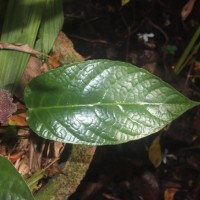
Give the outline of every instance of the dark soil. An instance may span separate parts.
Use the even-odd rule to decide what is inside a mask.
[[[89,59],[104,58],[125,61],[146,69],[159,76],[178,90],[193,100],[200,100],[199,77],[197,66],[197,62],[200,54],[197,53],[180,74],[176,75],[173,68],[179,59],[189,41],[200,23],[199,13],[200,5],[200,0],[196,2],[189,16],[183,21],[180,16],[182,10],[187,1],[171,0],[167,1],[155,0],[134,0],[121,7],[121,2],[117,0],[95,0],[91,1],[87,0],[78,1],[66,0],[64,3],[65,20],[64,31],[70,38],[73,42],[76,50],[85,57]],[[200,127],[199,122],[200,112],[200,108],[194,108],[186,113],[169,125],[166,129],[146,138],[120,145],[99,147],[98,148],[90,168],[84,179],[75,194],[71,196],[71,200],[151,200],[200,200]],[[148,157],[148,148],[157,135],[161,135],[161,149],[163,156],[163,161],[157,168],[153,166]],[[146,41],[141,40],[137,34],[155,34]]]

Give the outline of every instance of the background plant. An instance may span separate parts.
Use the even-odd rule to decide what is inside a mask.
[[[28,44],[31,48],[35,47],[44,53],[48,53],[50,50],[58,34],[62,27],[64,18],[63,16],[61,0],[21,0],[22,1],[9,0],[7,4],[3,4],[3,9],[6,9],[6,12],[3,25],[1,36],[1,43],[7,43]],[[4,50],[0,52],[0,61],[1,59],[0,68],[0,88],[4,88],[8,89],[11,93],[15,92],[18,86],[27,63],[30,55],[16,51]]]

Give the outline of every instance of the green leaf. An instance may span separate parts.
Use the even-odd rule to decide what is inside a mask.
[[[7,159],[0,156],[0,199],[5,200],[34,200],[33,196],[25,182],[18,172],[16,170],[14,167]]]
[[[29,125],[33,130],[42,137],[63,142],[96,145],[115,144],[125,142],[143,137],[158,131],[187,110],[199,104],[200,103],[192,101],[185,97],[159,78],[144,70],[127,63],[107,60],[92,60],[84,62],[68,65],[45,73],[33,79],[27,87],[25,91],[25,102],[28,108],[27,115]]]
[[[41,23],[39,38],[39,39],[36,44],[36,46],[37,50],[41,51],[44,53],[48,54],[51,49],[53,45],[55,40],[57,37],[59,33],[62,28],[64,20],[64,16],[62,6],[62,1],[60,0],[46,0],[45,10],[42,22]]]
[[[35,46],[34,45],[37,34],[42,17],[46,0],[22,0],[18,1],[14,0],[9,0],[1,36],[1,42],[14,43],[23,43],[27,44],[31,47]],[[25,68],[28,61],[29,55],[21,52],[6,50],[1,50],[0,53],[0,88],[6,88],[10,90],[10,92],[14,93],[20,81]]]

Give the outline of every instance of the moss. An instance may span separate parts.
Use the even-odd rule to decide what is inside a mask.
[[[34,197],[38,200],[62,200],[66,199],[74,193],[86,173],[95,151],[95,147],[93,147],[82,145],[73,145],[71,154],[70,155],[68,160],[65,164],[62,170],[64,174],[60,174],[52,178],[43,189],[40,190]]]

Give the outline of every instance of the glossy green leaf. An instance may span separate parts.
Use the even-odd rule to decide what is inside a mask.
[[[0,156],[0,199],[3,200],[34,200],[33,196],[25,182],[21,176],[14,167],[7,159]]]
[[[45,138],[64,142],[94,145],[117,144],[140,138],[156,132],[161,129],[184,112],[194,106],[199,105],[199,103],[188,99],[157,77],[144,70],[127,63],[107,60],[92,60],[66,66],[50,71],[39,76],[32,80],[25,90],[25,102],[28,108],[27,115],[29,125],[36,133]]]

